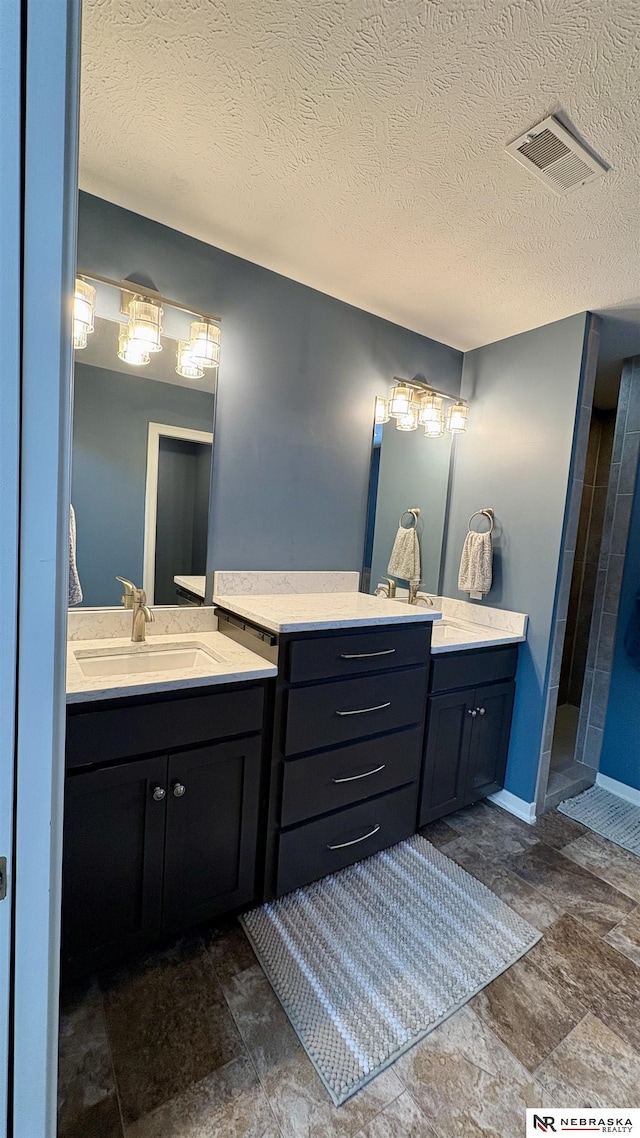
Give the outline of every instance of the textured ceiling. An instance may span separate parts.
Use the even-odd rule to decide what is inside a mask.
[[[638,64],[640,9],[634,0],[84,0],[80,185],[101,196],[461,349],[468,349],[585,309],[629,308],[640,302],[640,86]],[[560,114],[612,168],[607,176],[565,197],[558,197],[504,153],[505,144],[553,111]]]

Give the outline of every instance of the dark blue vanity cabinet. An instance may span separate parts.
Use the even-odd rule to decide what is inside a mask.
[[[498,647],[440,654],[433,657],[430,665],[425,744],[418,823],[423,826],[495,792],[503,786],[508,751],[514,696],[518,645],[507,645]]]
[[[67,767],[64,827],[62,962],[67,974],[82,973],[113,962],[132,951],[149,947],[162,936],[177,934],[195,924],[255,900],[265,687],[262,682],[68,706],[67,726]]]
[[[419,781],[422,758],[432,622],[283,634],[278,637],[278,677],[276,681],[265,848],[264,899],[271,899],[348,866],[402,840],[415,832]]]

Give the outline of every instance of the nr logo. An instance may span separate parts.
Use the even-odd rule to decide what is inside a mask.
[[[556,1133],[555,1121],[553,1116],[541,1116],[537,1114],[533,1114],[533,1124],[535,1130],[545,1133]]]

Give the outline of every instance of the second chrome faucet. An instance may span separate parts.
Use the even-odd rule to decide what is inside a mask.
[[[146,594],[143,588],[138,588],[130,581],[118,576],[116,579],[123,584],[124,592],[122,599],[122,603],[126,609],[132,609],[132,627],[131,640],[135,643],[144,642],[146,637],[146,623],[156,620],[153,613],[146,603]]]

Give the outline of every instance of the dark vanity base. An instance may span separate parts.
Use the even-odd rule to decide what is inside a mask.
[[[418,821],[420,827],[502,789],[506,765],[515,689],[514,679],[517,663],[518,645],[439,655],[431,659],[425,752]]]
[[[431,632],[431,622],[288,634],[279,636],[266,841],[263,898],[269,900],[332,873],[400,841],[415,833],[419,782],[422,760]]]
[[[198,923],[251,902],[256,898],[256,869],[262,765],[262,741],[265,683],[257,683],[69,706],[64,834],[62,966],[66,975],[80,974],[114,963],[131,952],[151,946],[163,936],[177,934]]]

